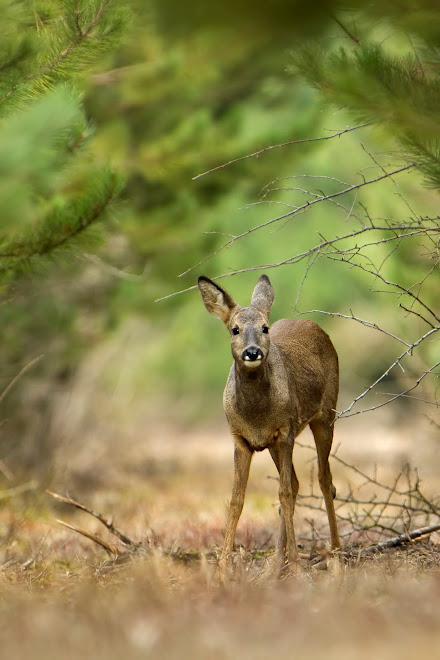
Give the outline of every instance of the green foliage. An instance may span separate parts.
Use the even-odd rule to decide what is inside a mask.
[[[114,2],[63,2],[38,2],[32,11],[25,2],[16,3],[2,2],[4,20],[1,46],[3,59],[0,75],[0,140],[2,147],[0,158],[0,274],[16,273],[36,259],[65,247],[74,247],[73,240],[103,216],[104,211],[120,187],[118,177],[105,166],[95,164],[87,150],[91,131],[83,111],[81,95],[75,85],[85,70],[115,42],[121,26],[121,13]]]
[[[374,42],[349,47],[341,47],[330,53],[314,46],[305,47],[294,56],[295,65],[307,78],[330,102],[348,108],[358,121],[382,123],[389,135],[393,135],[411,158],[417,163],[431,185],[440,187],[440,162],[439,158],[440,142],[436,138],[440,130],[438,111],[440,100],[440,83],[436,71],[423,66],[421,60],[412,54],[398,57],[387,52],[387,46]]]
[[[428,0],[377,3],[318,1],[310,5],[297,1],[207,3],[172,0],[128,0],[132,16],[122,43],[119,37],[128,12],[116,2],[66,2],[10,3],[3,1],[0,84],[0,139],[6,147],[0,155],[0,270],[14,304],[0,306],[0,321],[8,326],[4,385],[38,352],[50,355],[35,368],[55,388],[72,382],[76,369],[104,346],[112,346],[114,358],[101,365],[96,383],[115,400],[154,401],[163,394],[197,415],[212,391],[220,408],[219,394],[230,364],[229,349],[224,329],[206,314],[196,291],[155,304],[155,299],[194,285],[197,274],[217,275],[266,266],[276,289],[273,319],[304,309],[348,312],[357,306],[369,318],[383,318],[413,329],[415,318],[396,317],[397,296],[384,299],[371,294],[372,276],[354,265],[357,243],[341,242],[339,254],[323,248],[298,261],[291,260],[295,254],[307,254],[325,240],[380,219],[380,226],[365,253],[364,265],[383,264],[382,274],[409,287],[418,282],[433,302],[436,288],[431,278],[424,279],[433,235],[401,241],[392,254],[385,240],[395,223],[418,222],[436,209],[436,192],[420,188],[422,182],[438,187],[438,56],[435,51],[440,23],[436,4]],[[345,381],[379,376],[389,346],[377,341],[371,351],[359,352],[354,333],[341,331],[338,347],[356,352],[356,364],[350,356]],[[396,163],[417,163],[419,170],[399,180],[389,179],[314,206],[316,198],[382,175]],[[238,301],[246,304],[257,273],[252,271],[224,281]],[[375,123],[370,129],[330,139],[330,135],[353,123],[353,118]],[[121,187],[119,176],[108,166],[108,158],[126,180],[116,215],[106,212]],[[246,155],[288,141],[300,142],[250,158]],[[321,316],[318,321],[337,334],[338,323]],[[78,259],[47,259],[68,252]],[[307,212],[287,214],[309,201]],[[94,240],[97,232],[105,239],[98,245]],[[192,180],[213,167],[215,172]]]
[[[84,337],[75,337],[76,309],[57,280],[78,277],[78,269],[69,268],[57,258],[63,253],[77,254],[79,249],[95,245],[97,232],[91,229],[103,221],[112,202],[121,190],[121,177],[107,164],[105,155],[99,158],[93,152],[91,138],[93,131],[83,107],[84,78],[104,54],[118,43],[128,13],[112,0],[92,1],[43,0],[34,3],[0,0],[2,20],[0,27],[0,281],[1,290],[0,321],[3,327],[2,392],[26,364],[36,364],[34,375],[45,373],[47,383],[54,374],[59,378],[70,368]],[[20,451],[26,444],[24,429],[32,429],[31,452],[46,454],[47,447],[41,422],[33,429],[38,409],[48,410],[44,399],[30,408],[28,418],[21,416],[3,440],[3,452],[18,444]],[[2,409],[3,418],[21,408],[23,393],[16,389],[9,393]],[[35,357],[47,353],[56,359],[54,364],[36,362]],[[20,443],[16,443],[15,433],[19,433]]]

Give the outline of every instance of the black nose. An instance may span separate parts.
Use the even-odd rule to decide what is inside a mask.
[[[250,346],[243,351],[242,355],[242,359],[245,361],[252,361],[260,360],[263,358],[263,354],[261,350],[257,347],[253,346]]]

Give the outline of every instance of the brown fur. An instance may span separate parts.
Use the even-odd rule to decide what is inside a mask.
[[[253,293],[250,306],[245,308],[238,305],[227,292],[206,277],[199,277],[199,288],[207,310],[226,324],[231,336],[231,347],[234,360],[224,392],[223,404],[234,442],[234,482],[221,562],[224,566],[229,560],[232,552],[237,524],[242,510],[253,451],[269,450],[280,475],[281,526],[278,547],[278,559],[296,560],[297,552],[293,523],[293,516],[298,487],[298,482],[292,463],[293,441],[306,425],[310,425],[315,440],[318,456],[319,481],[327,509],[333,549],[340,547],[333,501],[335,493],[328,460],[333,438],[333,425],[338,394],[338,357],[330,338],[316,323],[304,320],[283,319],[274,323],[265,333],[274,296],[269,279],[264,274],[258,281]],[[258,351],[258,359],[246,357]]]

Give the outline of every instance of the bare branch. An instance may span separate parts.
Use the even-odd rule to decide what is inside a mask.
[[[393,282],[388,280],[380,273],[378,269],[371,270],[362,264],[352,260],[349,264],[371,275],[382,282],[388,287],[392,287],[396,289],[400,292],[400,295],[407,295],[422,306],[428,313],[432,315],[435,320],[440,324],[440,317],[423,301],[422,301],[418,295],[414,293],[408,288],[397,282]],[[331,258],[342,262],[347,261],[344,253],[339,251]],[[428,230],[421,230],[421,233],[425,234]],[[364,254],[364,259],[368,259]],[[360,253],[358,249],[356,253]],[[393,239],[396,240],[396,235]],[[392,238],[387,240],[393,240]]]
[[[390,337],[402,343],[410,349],[413,345],[409,344],[404,340],[390,332],[380,327],[374,322],[368,321],[354,316],[351,311],[351,315],[345,315],[340,313],[334,312],[329,312],[321,310],[308,310],[310,311],[298,313],[299,316],[307,314],[317,313],[326,315],[330,316],[353,320],[365,326],[373,329],[385,334]]]
[[[338,418],[344,417],[345,418],[373,411],[391,403],[397,399],[408,395],[412,391],[417,388],[421,381],[428,375],[434,371],[440,365],[440,361],[433,365],[420,376],[411,387],[404,391],[392,396],[384,402],[368,408],[348,414],[357,401],[364,397],[372,389],[390,372],[392,368],[399,364],[399,360],[397,360],[378,380],[353,401],[351,405],[344,411],[340,413],[337,413]],[[439,328],[435,328],[436,332]],[[436,406],[436,402],[432,402]]]
[[[397,236],[407,237],[419,235],[425,235],[425,232],[440,233],[440,228],[435,227],[422,229],[416,225],[410,225],[400,224],[392,227],[388,225],[369,225],[330,240],[325,240],[306,251],[278,262],[263,264],[235,270],[212,277],[212,280],[220,279],[237,275],[249,272],[273,269],[282,266],[295,264],[313,255],[318,252],[327,255],[326,249],[331,247],[340,242],[351,240],[356,238],[361,235],[371,231],[384,232],[393,232],[392,236],[388,238],[384,238],[365,245],[374,245],[391,241],[396,239],[395,231],[399,231],[403,232]],[[159,298],[154,302],[160,302],[181,294],[197,289],[197,285],[194,285]],[[211,254],[210,256],[200,262],[199,266],[215,254]],[[337,255],[345,251],[338,250]],[[352,247],[344,253],[352,251]],[[185,272],[188,272],[197,266],[195,266]]]
[[[111,521],[109,521],[99,513],[87,507],[81,503],[69,497],[63,496],[49,490],[46,490],[47,493],[57,500],[61,502],[72,506],[88,513],[97,519],[115,536],[125,545],[131,547],[139,545],[122,532],[115,527]]]
[[[368,185],[377,183],[394,175],[407,171],[417,166],[413,162],[387,173],[383,174],[373,179],[365,180],[359,183],[349,186],[342,190],[319,197],[307,202],[291,211],[255,226],[238,235],[234,236],[215,251],[179,275],[179,277],[182,277],[203,264],[210,259],[214,257],[224,250],[232,246],[232,244],[238,240],[242,239],[261,229],[268,227],[274,224],[290,218],[303,212],[316,204],[336,198],[359,189]]]
[[[312,138],[294,140],[279,144],[266,147],[257,151],[231,160],[197,175],[192,178],[192,180],[196,180],[211,173],[227,167],[238,162],[251,158],[257,157],[272,150],[300,144],[326,141],[338,137],[340,137],[345,134],[374,124],[374,122],[367,122],[357,126],[347,128],[327,136]]]
[[[338,418],[351,416],[381,407],[387,404],[383,403],[366,410],[351,413],[351,411],[357,402],[363,398],[397,366],[402,361],[405,356],[410,355],[413,350],[429,337],[431,336],[440,330],[440,326],[435,326],[407,348],[377,379],[357,397],[353,401],[348,408],[341,412],[336,413]],[[439,363],[437,363],[421,376],[414,386],[401,394],[405,394],[415,389],[422,379],[437,367]],[[399,395],[389,400],[388,403],[397,398]]]
[[[117,556],[117,551],[115,547],[107,543],[97,536],[88,531],[78,527],[74,525],[61,520],[57,520],[58,523],[64,526],[69,529],[78,533],[91,540],[106,550],[107,553],[111,556]]]

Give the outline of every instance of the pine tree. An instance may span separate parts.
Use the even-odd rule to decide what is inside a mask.
[[[91,145],[92,127],[88,121],[83,102],[83,92],[87,78],[104,53],[118,44],[127,16],[114,0],[40,0],[36,2],[0,0],[0,273],[2,345],[0,397],[1,409],[0,419],[10,421],[2,433],[2,457],[18,457],[18,474],[28,464],[44,470],[51,462],[52,455],[47,430],[50,392],[65,379],[81,340],[74,331],[75,311],[64,292],[68,285],[79,279],[79,267],[74,272],[69,259],[55,259],[58,254],[75,253],[79,247],[92,245],[107,214],[121,187],[121,176],[102,160],[95,157]],[[29,375],[17,385],[18,377],[29,371]],[[64,277],[63,284],[56,288],[60,272]],[[36,388],[32,379],[39,379],[40,388]]]
[[[83,107],[81,89],[83,76],[105,51],[117,44],[125,19],[124,14],[112,0],[53,0],[34,3],[1,1],[0,78],[0,270],[4,282],[31,265],[61,250],[72,249],[89,229],[104,218],[108,207],[119,191],[121,184],[119,175],[106,165],[95,161],[87,146],[91,132]]]

